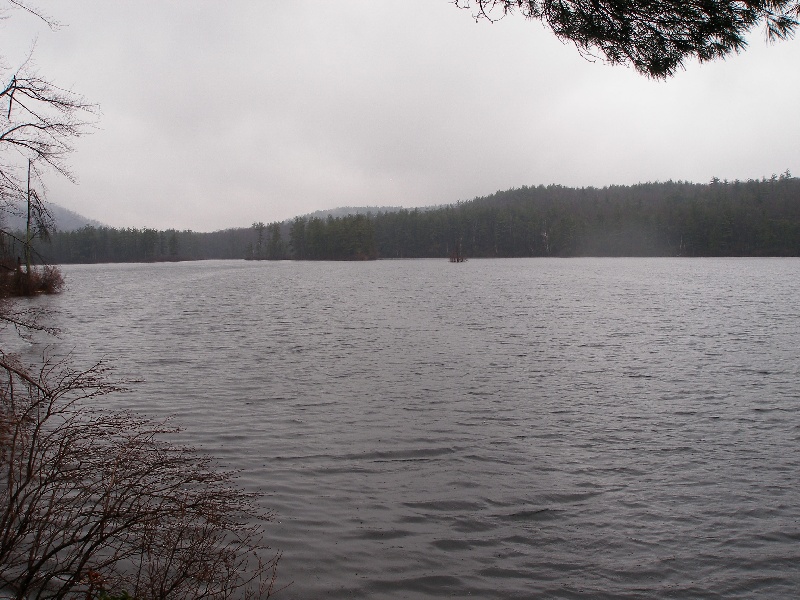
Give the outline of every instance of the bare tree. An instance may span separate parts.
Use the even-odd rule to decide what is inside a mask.
[[[273,593],[278,555],[268,549],[262,538],[269,515],[257,507],[257,498],[237,488],[230,472],[222,471],[208,458],[189,448],[168,443],[173,427],[128,413],[97,409],[97,398],[122,389],[107,378],[106,366],[99,364],[83,371],[44,359],[39,367],[21,364],[0,345],[0,596],[20,599],[58,599],[133,598],[137,600],[263,598]],[[48,168],[72,180],[65,158],[72,150],[72,140],[85,133],[97,109],[77,95],[42,78],[33,70],[30,58],[18,68],[0,73],[0,212],[22,206],[29,218],[24,243],[29,247],[34,228],[47,228],[42,171]],[[38,313],[23,309],[0,284],[0,334],[12,327],[25,336],[37,330],[53,333]],[[23,0],[6,0],[8,7],[23,10],[53,27],[57,24]]]
[[[269,516],[256,508],[253,496],[237,489],[229,473],[220,471],[209,459],[188,448],[171,445],[163,438],[175,429],[125,412],[112,412],[92,408],[91,400],[120,389],[108,381],[103,364],[77,372],[62,364],[48,364],[35,372],[2,355],[0,365],[0,591],[18,599],[47,598],[95,598],[106,592],[117,594],[125,591],[138,600],[177,599],[267,598],[273,590],[278,556],[263,543],[263,527]]]
[[[0,166],[0,198],[5,200],[18,198],[27,190],[25,172],[29,160],[36,164],[46,165],[72,181],[72,175],[65,162],[65,158],[72,150],[72,140],[86,132],[88,123],[86,117],[94,113],[97,108],[70,91],[60,88],[39,76],[31,67],[30,58],[24,64],[5,77],[5,82],[0,92],[0,142],[4,157],[14,151],[11,159],[4,159]]]
[[[28,226],[24,241],[0,227],[3,243],[14,242],[23,246],[26,257],[26,279],[31,275],[31,238],[37,235],[46,235],[52,227],[52,219],[45,205],[46,188],[42,176],[44,170],[51,170],[73,181],[72,175],[66,163],[66,158],[72,150],[72,141],[86,132],[97,112],[97,107],[71,91],[60,87],[40,76],[34,68],[31,55],[14,69],[2,69],[2,49],[0,49],[0,213],[12,213],[25,216]],[[23,0],[6,0],[6,11],[14,9],[21,10],[55,29],[59,24]],[[4,264],[6,270],[13,270],[15,266]],[[33,289],[26,280],[25,290]]]
[[[630,64],[642,73],[655,78],[670,77],[690,56],[702,61],[714,60],[745,49],[745,34],[763,23],[769,40],[785,39],[793,35],[800,17],[800,2],[796,0],[750,0],[738,1],[674,0],[452,0],[456,6],[473,10],[476,19],[494,20],[515,12],[529,19],[543,22],[562,40],[573,42],[582,53],[588,55],[598,52],[611,64]]]

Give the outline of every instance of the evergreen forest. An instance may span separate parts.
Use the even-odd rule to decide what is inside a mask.
[[[705,185],[679,181],[596,188],[572,188],[556,185],[517,188],[447,206],[322,218],[315,216],[208,233],[175,230],[121,229],[88,226],[72,232],[54,232],[49,242],[37,242],[37,253],[48,263],[140,262],[213,259],[296,260],[359,260],[401,258],[446,258],[456,252],[469,258],[498,257],[651,256],[800,256],[800,180],[787,173],[757,180],[727,182],[716,179]]]

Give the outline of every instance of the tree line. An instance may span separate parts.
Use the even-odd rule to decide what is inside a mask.
[[[757,180],[728,182],[715,179],[706,185],[679,181],[596,188],[573,188],[556,185],[517,188],[447,206],[325,218],[300,216],[288,222],[254,223],[251,227],[204,233],[192,231],[91,227],[69,232],[54,232],[49,243],[36,239],[36,251],[49,263],[135,262],[214,259],[293,260],[367,260],[379,258],[446,258],[456,251],[468,257],[675,256],[800,256],[800,180],[787,173]]]
[[[622,256],[800,256],[800,181],[787,173],[767,179],[730,182],[715,180],[708,184],[672,182],[576,189],[557,185],[519,188],[432,211],[405,211],[381,216],[375,220],[377,248],[381,257],[405,258],[447,256],[457,247],[469,257]]]
[[[233,229],[211,233],[196,232],[189,230],[158,230],[151,228],[119,228],[86,226],[72,231],[56,231],[51,233],[49,243],[36,241],[34,245],[37,252],[45,262],[53,264],[119,262],[158,262],[190,260],[244,258],[247,245],[255,239],[254,232],[247,229]]]

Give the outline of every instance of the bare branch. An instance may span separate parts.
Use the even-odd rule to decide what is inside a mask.
[[[238,489],[230,473],[218,470],[211,460],[190,448],[171,445],[165,438],[176,431],[169,423],[152,421],[129,414],[98,410],[86,401],[121,388],[107,379],[104,364],[77,372],[64,363],[46,363],[37,370],[26,368],[4,356],[0,359],[0,588],[11,591],[17,597],[95,597],[101,590],[120,594],[123,590],[140,600],[248,597],[265,599],[274,591],[278,556],[263,543],[264,525],[271,516],[257,507],[257,498]]]
[[[88,132],[98,111],[97,107],[73,92],[50,83],[33,72],[30,57],[7,81],[0,91],[0,104],[3,108],[0,118],[0,157],[9,157],[0,163],[0,202],[6,205],[22,195],[25,165],[29,159],[38,164],[45,165],[70,180],[75,180],[66,163],[66,158],[73,149],[72,140]],[[2,153],[3,149],[17,151]]]
[[[29,13],[44,22],[51,30],[56,30],[58,29],[63,25],[35,9],[26,3],[25,3],[20,0],[7,0],[10,4]]]

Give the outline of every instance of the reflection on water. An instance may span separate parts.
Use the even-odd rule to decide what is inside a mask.
[[[241,469],[243,484],[264,494],[264,503],[279,515],[269,530],[273,547],[282,550],[283,598],[419,598],[441,596],[488,598],[710,598],[795,597],[800,589],[800,371],[799,259],[529,259],[449,263],[445,260],[362,263],[266,263],[226,262],[65,267],[70,291],[59,297],[35,300],[59,309],[56,320],[66,333],[52,351],[74,350],[76,361],[112,357],[121,376],[144,378],[131,392],[108,401],[155,416],[173,415],[184,428],[183,439],[219,456],[226,464]]]

